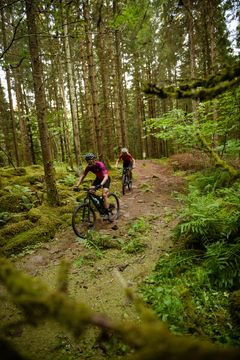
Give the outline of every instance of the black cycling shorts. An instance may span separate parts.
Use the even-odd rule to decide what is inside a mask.
[[[109,176],[107,180],[104,184],[103,187],[104,188],[108,188],[109,190],[111,180]],[[93,182],[92,185],[94,186],[101,185],[99,184],[103,181],[101,179],[100,181],[97,177]]]

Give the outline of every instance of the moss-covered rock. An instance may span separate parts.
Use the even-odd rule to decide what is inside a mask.
[[[30,221],[34,223],[35,223],[41,219],[44,215],[44,212],[43,212],[41,207],[36,207],[38,208],[33,208],[29,210],[27,216]]]
[[[0,246],[2,246],[6,244],[11,237],[16,235],[27,230],[31,229],[34,225],[30,220],[24,220],[19,222],[5,225],[4,227],[0,229]]]
[[[1,175],[5,177],[16,176],[21,176],[26,175],[26,168],[22,167],[13,168],[11,167],[6,167],[1,170]]]
[[[27,175],[22,177],[18,180],[18,184],[24,185],[22,184],[29,185],[33,185],[38,184],[39,187],[40,183],[42,186],[44,181],[44,176],[42,175],[36,174]]]
[[[59,207],[59,213],[60,215],[65,214],[72,214],[73,210],[73,209],[75,205],[69,204],[64,206]]]
[[[22,212],[27,210],[27,209],[23,201],[23,199],[22,195],[16,194],[8,194],[1,197],[0,206],[0,212],[6,212],[17,213]]]
[[[58,229],[59,223],[60,222],[49,222],[43,225],[44,224],[42,224],[38,226],[21,233],[11,238],[5,246],[1,249],[1,253],[7,256],[21,252],[26,246],[36,245],[37,243],[41,243],[46,242],[53,238],[57,229]]]
[[[73,207],[69,205],[64,207],[51,208],[46,205],[44,205],[30,209],[26,215],[26,219],[16,224],[11,224],[5,225],[0,233],[0,246],[2,247],[1,252],[8,256],[11,254],[16,254],[22,251],[27,246],[31,246],[42,242],[46,242],[53,238],[56,232],[62,227],[70,226]]]

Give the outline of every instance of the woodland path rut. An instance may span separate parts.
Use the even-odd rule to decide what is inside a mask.
[[[132,304],[126,300],[120,280],[116,273],[121,274],[122,279],[135,290],[145,277],[150,274],[159,258],[167,254],[173,246],[171,239],[171,230],[177,223],[176,210],[180,205],[172,195],[174,191],[182,192],[184,188],[184,181],[181,177],[174,174],[171,167],[152,160],[137,160],[133,175],[133,191],[120,197],[120,217],[116,224],[117,229],[112,229],[113,225],[99,220],[99,231],[102,235],[107,234],[113,241],[123,238],[128,239],[127,235],[130,227],[137,219],[143,217],[145,222],[149,223],[149,230],[140,241],[145,245],[143,251],[129,254],[121,248],[111,248],[101,251],[97,249],[87,247],[85,243],[76,237],[71,227],[59,232],[51,242],[43,244],[32,252],[16,258],[14,262],[18,268],[48,284],[51,289],[56,287],[59,265],[64,258],[72,265],[70,269],[68,286],[69,296],[88,305],[94,311],[106,314],[114,320],[134,320],[139,319]],[[75,343],[58,324],[48,321],[35,328],[28,326],[15,327],[11,335],[14,343],[32,359],[36,360],[41,359],[52,360],[53,356],[55,360],[72,359],[87,359],[95,360],[106,359],[103,349],[93,345],[96,338],[96,330],[89,329],[79,343]],[[21,319],[21,312],[7,302],[3,302],[5,319]],[[67,351],[68,356],[64,357]]]
[[[71,294],[98,311],[108,312],[111,307],[111,315],[118,318],[132,316],[132,310],[128,311],[122,290],[121,285],[114,275],[114,269],[120,270],[125,281],[131,286],[135,286],[152,271],[160,255],[168,251],[172,246],[170,231],[176,223],[176,209],[179,205],[172,195],[174,191],[181,191],[184,187],[184,181],[181,177],[174,175],[171,167],[167,165],[162,165],[152,160],[137,160],[133,175],[133,190],[120,198],[120,217],[117,223],[118,230],[112,230],[112,224],[100,223],[99,232],[111,235],[115,238],[123,236],[134,221],[140,217],[146,217],[152,227],[144,241],[145,247],[144,251],[136,254],[127,254],[118,249],[106,249],[100,257],[91,250],[86,248],[76,237],[71,228],[66,229],[58,234],[52,242],[45,244],[33,253],[26,255],[17,261],[17,266],[34,276],[40,277],[54,288],[59,263],[64,259],[76,264],[85,256],[86,261],[82,262],[81,266],[72,266],[70,273],[69,289]]]

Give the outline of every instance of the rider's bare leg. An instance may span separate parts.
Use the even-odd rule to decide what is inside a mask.
[[[103,200],[105,209],[108,209],[109,205],[108,200],[109,189],[107,188],[103,188],[102,191]]]

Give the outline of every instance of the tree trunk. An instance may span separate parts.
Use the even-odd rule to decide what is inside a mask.
[[[58,65],[58,69],[59,69],[58,73],[60,85],[60,95],[63,112],[63,116],[62,120],[63,126],[63,138],[65,150],[65,152],[67,156],[67,160],[72,170],[73,168],[73,160],[71,152],[70,143],[70,135],[68,126],[67,121],[68,117],[66,100],[65,95],[64,89],[63,72],[63,68],[61,62],[61,60],[59,60]]]
[[[109,70],[108,72],[109,64],[108,58],[104,47],[104,43],[103,34],[107,31],[103,27],[101,9],[99,6],[98,23],[97,21],[98,27],[98,33],[96,41],[99,61],[100,63],[100,70],[102,82],[103,102],[103,108],[104,128],[106,131],[106,142],[107,156],[111,160],[115,159],[114,158],[113,135],[112,129],[113,127],[111,119],[111,110],[109,105],[110,103],[110,95],[109,91],[110,87],[109,80]],[[107,37],[105,35],[105,40]],[[105,42],[106,44],[106,39]]]
[[[16,124],[14,115],[13,104],[11,88],[11,80],[9,67],[8,65],[5,69],[6,74],[7,86],[8,97],[9,101],[10,113],[10,126],[12,133],[14,149],[14,154],[17,166],[19,166],[19,152],[17,142]],[[3,43],[4,51],[7,47],[7,42],[5,24],[5,18],[4,9],[5,8],[1,7],[2,28],[2,30]]]
[[[135,99],[136,119],[138,134],[138,147],[140,152],[139,154],[140,158],[145,158],[146,154],[146,145],[144,137],[143,126],[144,112],[144,108],[142,94],[139,83],[140,82],[140,78],[139,63],[138,65],[139,57],[135,52],[134,57],[134,77],[133,82],[134,80],[135,94]]]
[[[38,30],[36,22],[36,0],[26,0],[26,8],[27,20],[29,39],[29,46],[32,68],[33,79],[35,96],[35,101],[37,113],[37,117],[40,136],[41,145],[44,168],[46,185],[47,193],[47,198],[49,205],[54,206],[59,205],[58,195],[55,180],[55,173],[53,165],[51,150],[50,146],[48,129],[46,121],[46,101],[44,89],[42,64],[40,58],[39,43],[38,34]]]
[[[71,60],[70,43],[69,45],[68,31],[67,18],[68,17],[64,18],[64,42],[66,57],[67,68],[69,87],[69,91],[70,101],[72,120],[73,129],[74,151],[75,149],[76,162],[78,167],[82,164],[81,155],[81,147],[80,140],[79,127],[77,109],[77,101],[75,91],[74,77],[73,72]]]
[[[88,68],[84,54],[84,49],[82,49],[81,54],[81,59],[82,71],[84,86],[85,91],[84,104],[85,111],[83,115],[83,124],[85,135],[85,143],[87,151],[91,150],[95,153],[97,152],[96,131],[95,133],[94,125],[94,121],[93,108],[90,90],[90,83],[88,73]]]
[[[26,115],[26,119],[28,135],[30,140],[30,144],[29,144],[31,155],[32,163],[35,164],[36,164],[36,158],[34,145],[33,138],[32,127],[29,118],[29,111],[27,102],[26,95],[23,89],[23,94],[24,108],[24,112]]]
[[[4,147],[2,150],[7,158],[9,166],[10,164],[14,166],[12,158],[12,153],[10,137],[9,129],[8,124],[9,120],[7,108],[8,105],[5,99],[4,91],[2,86],[0,82],[0,128],[2,131],[3,137]]]
[[[83,1],[83,14],[85,22],[85,30],[86,46],[89,80],[93,107],[94,125],[94,129],[95,129],[97,149],[99,158],[103,158],[103,147],[102,128],[101,126],[100,115],[98,97],[96,74],[95,66],[93,58],[93,48],[91,31],[89,9],[89,5],[87,0]]]
[[[121,146],[128,146],[128,143],[126,127],[126,123],[125,104],[123,82],[121,55],[120,46],[120,36],[118,30],[116,30],[114,34],[115,38],[114,37],[115,53],[115,68],[117,87],[118,95],[117,93],[118,99],[118,107],[120,124],[121,134],[121,138],[122,142]],[[117,0],[113,0],[113,11],[114,15],[116,15],[118,10]]]
[[[30,145],[30,141],[27,122],[24,111],[24,101],[22,89],[21,85],[22,83],[22,78],[19,67],[14,71],[15,83],[15,88],[17,104],[19,120],[20,131],[22,148],[22,155],[23,161],[25,166],[33,164],[32,163],[32,159]]]

